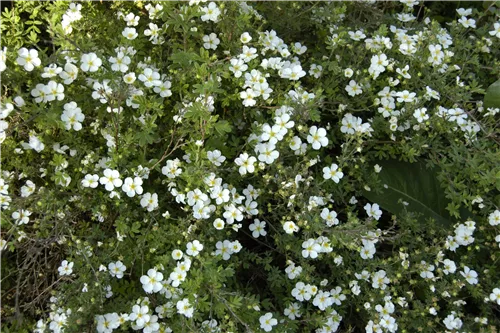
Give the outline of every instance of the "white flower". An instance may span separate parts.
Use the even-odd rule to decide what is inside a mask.
[[[495,226],[500,225],[500,210],[495,210],[495,211],[488,215],[488,221],[491,226]]]
[[[122,36],[123,36],[129,40],[134,40],[138,35],[138,34],[135,28],[130,28],[126,27],[122,32]]]
[[[354,41],[359,41],[366,38],[366,35],[362,32],[364,31],[359,30],[355,32],[349,31],[348,33],[351,39],[356,40]]]
[[[125,83],[129,84],[133,84],[135,82],[136,78],[136,76],[134,72],[131,72],[123,76],[123,79]]]
[[[397,101],[401,103],[402,102],[411,103],[415,101],[415,99],[416,93],[410,92],[406,90],[403,90],[405,91],[395,93],[398,98],[397,97]]]
[[[244,44],[245,44],[251,41],[252,39],[252,38],[248,32],[244,32],[240,37],[240,41]]]
[[[96,174],[90,175],[92,174],[87,174],[83,180],[81,182],[83,187],[86,187],[95,188],[98,186],[99,182],[99,176]]]
[[[158,206],[158,196],[156,193],[150,194],[152,193],[146,192],[142,197],[140,202],[141,206],[145,208],[150,212],[157,208]]]
[[[123,272],[124,273],[126,269],[126,266],[120,261],[118,261],[114,263],[112,261],[108,266],[109,272],[112,277],[116,277],[116,278],[120,279],[124,276]]]
[[[302,267],[300,266],[294,266],[296,265],[292,262],[285,270],[285,271],[287,274],[289,279],[294,279],[301,274],[302,270]]]
[[[278,322],[277,323],[277,319],[273,318],[273,314],[271,313],[266,313],[266,314],[260,317],[259,319],[260,323],[260,326],[264,331],[269,332],[272,330],[273,326],[276,326]]]
[[[50,323],[49,328],[51,330],[55,333],[61,333],[66,325],[67,321],[67,315],[64,313],[58,314],[60,313],[57,313],[53,315],[52,320]]]
[[[210,195],[211,198],[216,200],[216,204],[219,205],[223,203],[228,202],[230,199],[230,192],[229,190],[217,185],[212,188]]]
[[[243,99],[243,105],[246,107],[250,106],[254,106],[256,104],[256,100],[253,98],[256,97],[256,93],[251,89],[249,88],[244,91],[240,92],[240,98]]]
[[[40,152],[46,147],[38,137],[34,135],[30,135],[28,144],[24,143],[22,144],[23,148],[28,149],[32,149],[38,152]]]
[[[257,144],[256,149],[259,153],[258,158],[259,161],[264,162],[267,164],[271,164],[280,156],[279,151],[275,150],[276,148],[275,144],[271,143],[272,142],[269,142],[265,143]]]
[[[2,48],[4,49],[0,49],[0,72],[3,72],[6,68],[6,60],[7,48],[5,47]]]
[[[224,206],[225,211],[222,216],[226,219],[226,223],[230,224],[234,223],[235,219],[237,221],[242,221],[244,216],[243,216],[242,212],[239,207],[234,206],[236,205],[230,204],[232,205],[228,205]]]
[[[188,205],[193,206],[197,204],[199,205],[203,205],[208,199],[208,198],[207,194],[203,193],[200,189],[197,188],[193,191],[189,191],[187,194],[188,201]]]
[[[168,178],[173,179],[180,175],[182,173],[182,169],[180,167],[180,163],[179,159],[175,159],[173,160],[167,160],[166,164],[167,165],[162,168],[162,174],[166,175]]]
[[[60,101],[64,99],[64,86],[61,84],[54,81],[49,81],[48,84],[43,87],[43,91],[45,96],[44,101],[53,101],[56,99]]]
[[[463,16],[457,21],[460,23],[466,28],[476,28],[476,21],[473,19],[465,17],[467,16]]]
[[[302,68],[300,65],[293,65],[292,67],[288,67],[283,69],[280,71],[280,75],[282,78],[286,78],[290,80],[294,80],[294,81],[298,80],[306,75],[306,73]]]
[[[337,164],[333,164],[329,167],[324,167],[323,170],[323,175],[324,179],[332,179],[335,183],[339,183],[340,179],[344,178],[343,177],[343,172],[339,169]]]
[[[78,67],[70,63],[66,63],[64,67],[64,72],[63,70],[60,74],[59,72],[59,77],[64,80],[64,84],[70,84],[77,78],[78,72]]]
[[[124,182],[122,186],[122,190],[127,194],[127,196],[131,197],[135,196],[135,194],[141,195],[143,193],[143,189],[142,186],[143,182],[142,178],[138,177],[134,177],[133,180],[131,177],[127,177]]]
[[[32,194],[33,194],[36,188],[36,186],[31,180],[27,180],[29,181],[26,181],[25,185],[21,187],[21,197],[28,197]]]
[[[313,259],[318,258],[318,254],[321,250],[321,245],[316,242],[316,240],[312,239],[307,239],[309,240],[303,242],[302,245],[303,250],[302,251],[302,256],[305,258],[311,257],[309,258]]]
[[[193,315],[194,309],[189,302],[190,301],[186,298],[182,299],[184,300],[179,300],[176,305],[177,309],[177,313],[181,314],[188,318],[191,318]]]
[[[329,141],[325,134],[327,134],[325,129],[323,128],[317,128],[316,126],[312,126],[309,131],[309,136],[308,134],[307,139],[308,143],[312,144],[312,148],[316,150],[318,150],[322,147],[324,147],[328,145]]]
[[[489,299],[492,301],[497,303],[497,305],[500,305],[500,288],[494,288],[492,292],[489,296]]]
[[[216,250],[215,255],[222,255],[223,260],[229,260],[232,253],[231,245],[232,245],[230,241],[226,240],[225,240],[222,242],[220,241],[216,243]]]
[[[314,76],[312,77],[319,78],[321,76],[323,69],[322,65],[312,64],[310,69],[309,71],[309,75]]]
[[[140,279],[140,281],[142,284],[143,288],[146,293],[156,293],[160,291],[163,287],[162,283],[161,283],[163,279],[163,275],[161,272],[157,272],[155,269],[149,269],[147,273],[147,275],[143,275]]]
[[[459,8],[455,10],[457,11],[456,12],[461,16],[467,16],[472,14],[472,8],[465,9],[463,8]]]
[[[370,241],[363,240],[363,246],[360,251],[360,255],[362,259],[372,259],[376,251],[375,244],[372,242],[368,242]]]
[[[81,63],[80,68],[85,72],[96,72],[102,64],[101,58],[100,60],[95,53],[89,53],[87,54],[83,54],[81,58]]]
[[[136,325],[141,328],[146,324],[144,323],[149,322],[150,318],[149,311],[149,307],[146,305],[137,305],[137,304],[132,307],[132,312],[129,316],[129,320],[131,321],[135,321]]]
[[[55,76],[56,76],[62,72],[62,68],[57,66],[57,64],[50,64],[49,66],[44,68],[44,73],[40,75],[42,76],[40,77],[47,78],[51,78]]]
[[[299,230],[299,228],[295,223],[291,221],[288,221],[284,223],[283,227],[284,231],[288,234],[293,234],[293,232],[298,232]]]
[[[20,210],[13,212],[11,216],[15,221],[16,225],[18,225],[27,224],[29,221],[29,217],[32,213],[30,211],[22,209],[21,208]]]
[[[68,262],[67,260],[63,260],[61,263],[61,265],[58,269],[59,273],[59,275],[63,276],[65,275],[69,275],[71,274],[73,270],[72,270],[74,263],[72,262]]]
[[[146,87],[150,88],[154,86],[158,86],[162,84],[162,82],[160,79],[160,75],[158,72],[152,71],[154,70],[150,68],[146,68],[142,71],[144,72],[138,76],[139,80],[143,82]]]
[[[249,226],[249,230],[252,231],[252,235],[254,238],[258,238],[260,236],[266,236],[267,234],[266,229],[265,231],[266,222],[258,220],[259,219],[254,219],[254,223],[250,224]]]
[[[230,60],[231,67],[230,65],[229,69],[232,73],[233,72],[235,77],[238,78],[248,69],[248,65],[245,64],[243,60],[244,59],[238,59],[234,58]]]
[[[337,225],[339,224],[339,220],[337,218],[337,213],[334,211],[333,210],[331,211],[327,208],[323,208],[323,209],[320,215],[324,220],[329,227],[334,226],[332,225]]]
[[[137,14],[137,16],[133,14],[135,13],[130,13],[123,17],[123,18],[127,24],[127,26],[137,26],[140,18]]]
[[[352,80],[348,83],[350,84],[344,88],[347,92],[349,96],[353,96],[353,97],[362,93],[363,92],[360,85],[357,84],[356,81]]]
[[[386,272],[382,270],[378,270],[372,277],[372,287],[377,289],[379,288],[383,290],[385,290],[387,286],[388,283],[390,283],[390,281],[388,277],[386,276]]]
[[[173,250],[171,255],[174,260],[181,260],[183,257],[183,252],[180,250],[178,249],[174,249],[176,250]]]
[[[192,242],[187,243],[187,248],[186,253],[189,255],[194,257],[198,255],[200,251],[202,251],[204,246],[197,240],[195,240]]]
[[[112,191],[116,187],[121,187],[123,183],[124,182],[120,179],[120,175],[117,170],[105,169],[103,173],[104,175],[105,176],[101,177],[99,181],[101,185],[105,185],[106,190],[108,191]]]
[[[208,6],[206,7],[202,7],[201,9],[204,13],[205,14],[201,16],[201,20],[204,22],[209,20],[215,22],[219,21],[218,20],[218,16],[221,14],[220,10],[214,2],[210,2]]]
[[[456,265],[454,261],[447,259],[446,258],[443,262],[444,268],[443,267],[443,272],[447,275],[456,271]]]
[[[374,204],[372,205],[368,203],[364,206],[364,208],[368,216],[373,218],[377,220],[379,220],[382,215],[382,211],[379,209],[379,205],[378,204]]]
[[[415,109],[413,116],[416,118],[419,123],[421,123],[424,121],[429,119],[429,115],[425,112],[428,110],[424,107],[424,108]]]
[[[225,223],[222,219],[218,218],[214,220],[213,225],[215,229],[220,230],[224,229]]]
[[[469,284],[473,285],[478,283],[478,278],[477,280],[478,275],[476,271],[472,270],[467,266],[464,266],[464,270],[461,272],[460,273],[466,280]]]
[[[82,130],[82,126],[81,122],[85,119],[85,116],[82,112],[81,108],[79,108],[75,102],[65,103],[63,113],[61,116],[61,120],[65,122],[65,128],[69,131],[72,127],[76,131]]]
[[[302,143],[301,139],[297,136],[294,136],[291,140],[289,146],[292,151],[296,151],[300,149],[302,144]]]
[[[454,316],[457,314],[454,312],[451,313],[451,314],[446,317],[443,321],[443,323],[446,327],[448,330],[452,330],[454,331],[460,329],[462,326],[462,322],[460,318]]]
[[[319,291],[316,295],[313,301],[313,305],[317,306],[320,310],[325,311],[327,307],[331,306],[333,303],[333,298],[331,297],[329,292],[321,291]]]
[[[8,117],[11,112],[14,111],[14,105],[11,104],[13,103],[7,103],[3,104],[0,104],[0,119],[4,119]]]
[[[161,43],[161,41],[162,37],[159,34],[160,31],[159,26],[153,23],[149,23],[149,29],[147,29],[144,31],[144,35],[150,37],[149,40],[152,41],[153,44],[157,44]]]
[[[420,276],[425,279],[430,279],[434,278],[434,274],[433,272],[436,266],[428,264],[424,261],[421,261],[421,265],[422,265],[424,270],[420,272]]]
[[[212,34],[203,36],[203,43],[204,41],[203,47],[208,50],[209,49],[211,49],[216,50],[218,45],[220,44],[220,40],[219,39],[215,33],[210,33]]]
[[[129,66],[128,66],[131,62],[131,60],[129,56],[125,55],[125,53],[120,51],[121,52],[117,52],[117,56],[115,57],[111,57],[110,56],[109,61],[112,65],[111,64],[111,69],[114,71],[119,71],[123,73],[124,73],[128,70]]]
[[[290,320],[294,320],[297,318],[301,317],[300,308],[300,304],[295,302],[293,303],[291,303],[284,311],[284,315],[288,317]]]
[[[351,78],[354,73],[354,71],[350,68],[348,68],[344,70],[344,76],[348,78]]]
[[[117,313],[110,313],[102,315],[97,315],[96,317],[97,325],[96,329],[98,333],[109,333],[120,326],[120,321],[119,317]]]
[[[2,251],[6,249],[7,247],[7,241],[4,239],[0,239],[0,251]]]
[[[500,22],[496,22],[495,24],[494,22],[494,27],[492,31],[489,31],[489,34],[492,36],[497,36],[495,37],[500,38]]]
[[[213,151],[209,151],[207,152],[207,156],[208,160],[214,164],[216,166],[221,166],[221,165],[226,159],[226,157],[222,155],[220,151],[219,150],[215,150]]]
[[[41,61],[38,57],[38,51],[34,49],[29,50],[25,48],[22,48],[18,50],[18,56],[17,60],[16,60],[19,65],[23,66],[26,71],[30,72],[35,68],[33,67],[37,67],[41,65]]]

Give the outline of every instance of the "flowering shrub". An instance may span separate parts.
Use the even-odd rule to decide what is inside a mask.
[[[500,98],[500,26],[498,6],[489,2],[441,16],[439,4],[424,5],[416,1],[343,3],[339,2],[191,2],[18,2],[2,13],[2,46],[0,68],[2,79],[0,138],[2,145],[2,172],[0,181],[2,272],[2,318],[5,332],[319,332],[495,332],[499,329],[500,293],[500,159],[498,121]]]

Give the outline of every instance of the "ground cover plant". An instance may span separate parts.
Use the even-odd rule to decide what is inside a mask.
[[[2,331],[12,332],[362,332],[497,332],[500,327],[500,59],[500,4],[496,2],[421,2],[410,0],[395,2],[216,2],[191,0],[187,2],[27,2],[16,2],[2,10],[0,63],[1,79],[1,172],[0,176]]]

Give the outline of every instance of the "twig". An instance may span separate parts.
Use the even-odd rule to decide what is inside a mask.
[[[227,302],[226,299],[217,295],[216,296],[217,298],[223,302],[226,307],[233,317],[237,319],[246,329],[247,332],[253,332],[248,325],[239,318],[233,311]]]

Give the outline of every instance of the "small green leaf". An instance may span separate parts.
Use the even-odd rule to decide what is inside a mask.
[[[215,130],[221,135],[222,135],[225,133],[230,133],[232,129],[231,126],[227,120],[221,120],[217,122],[216,122],[214,126]]]
[[[202,60],[200,56],[197,53],[193,52],[186,52],[180,51],[171,55],[170,60],[174,63],[179,64],[183,66],[187,66],[191,64],[192,61],[200,61]]]
[[[486,93],[484,99],[484,106],[487,108],[500,108],[500,79],[490,85],[486,91]]]
[[[500,1],[483,1],[483,8],[486,9],[492,9],[493,6],[499,6],[500,8]]]

